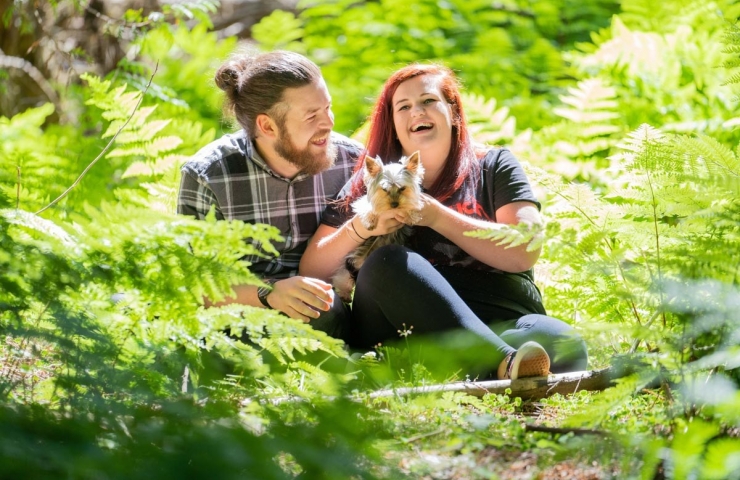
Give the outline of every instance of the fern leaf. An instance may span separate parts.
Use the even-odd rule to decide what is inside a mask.
[[[618,147],[633,153],[641,153],[644,149],[645,143],[662,141],[666,136],[659,130],[647,124],[643,124],[635,130],[629,133],[626,140],[617,145]]]
[[[143,141],[150,141],[163,129],[171,123],[171,120],[154,120],[146,124],[146,128],[142,128],[135,131],[126,131],[121,133],[117,138],[117,142],[121,144]]]
[[[32,213],[22,210],[0,210],[0,214],[8,223],[22,226],[58,240],[65,246],[75,250],[78,243],[78,241],[63,229],[53,222],[42,218]]]
[[[166,136],[164,137],[159,137],[146,144],[145,149],[146,155],[151,158],[156,158],[162,153],[170,151],[175,149],[183,143],[182,138],[175,136]]]
[[[572,106],[580,110],[611,109],[617,107],[617,102],[613,100],[616,96],[616,92],[614,88],[605,86],[601,79],[587,79],[579,82],[575,88],[568,88],[569,96],[559,96],[560,100],[564,103]]]
[[[539,223],[521,222],[516,225],[511,225],[501,224],[489,230],[481,230],[465,232],[465,235],[475,238],[486,239],[496,242],[496,245],[500,246],[504,245],[507,249],[527,244],[527,251],[534,251],[540,248],[544,241],[544,231],[545,227]]]
[[[723,86],[732,85],[740,83],[740,72],[732,75],[723,82],[720,84]]]

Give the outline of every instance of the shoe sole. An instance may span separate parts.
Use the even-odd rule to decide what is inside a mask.
[[[549,374],[550,362],[549,356],[542,346],[535,342],[527,342],[518,349],[511,371],[511,379],[513,380],[518,378],[546,376]]]

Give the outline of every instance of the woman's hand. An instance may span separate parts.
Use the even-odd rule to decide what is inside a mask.
[[[375,218],[375,227],[371,230],[366,227],[359,215],[355,215],[351,220],[352,226],[356,233],[364,239],[370,238],[372,236],[378,236],[392,233],[399,229],[404,225],[405,213],[399,209],[390,209],[378,214]]]
[[[428,227],[450,240],[473,257],[490,266],[503,271],[515,273],[529,270],[536,262],[540,253],[540,248],[533,251],[527,251],[527,244],[509,248],[505,245],[497,245],[489,240],[466,236],[465,232],[495,228],[503,224],[514,225],[524,221],[532,224],[541,222],[541,218],[535,204],[525,201],[514,202],[503,206],[496,210],[496,221],[490,221],[478,218],[470,217],[452,208],[445,206],[431,196],[423,194],[422,199],[421,218],[415,225]]]
[[[439,216],[440,210],[446,208],[445,206],[428,194],[421,194],[420,198],[422,206],[419,212],[419,220],[414,225],[429,227],[433,227]]]

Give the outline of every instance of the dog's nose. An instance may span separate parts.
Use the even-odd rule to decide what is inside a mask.
[[[399,202],[395,201],[394,201],[390,203],[391,207],[393,208],[397,208],[399,206]]]

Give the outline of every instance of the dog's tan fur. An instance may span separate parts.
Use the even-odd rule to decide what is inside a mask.
[[[421,185],[424,170],[420,160],[420,155],[418,151],[408,157],[404,157],[397,163],[383,164],[381,160],[366,156],[365,160],[363,180],[368,193],[352,204],[353,211],[358,215],[363,225],[370,231],[376,229],[379,216],[382,212],[396,208],[404,214],[406,225],[392,233],[368,238],[345,258],[345,263],[332,278],[332,283],[343,301],[350,302],[355,278],[365,260],[374,250],[389,244],[403,244],[410,234],[412,225],[420,221],[421,197]]]

